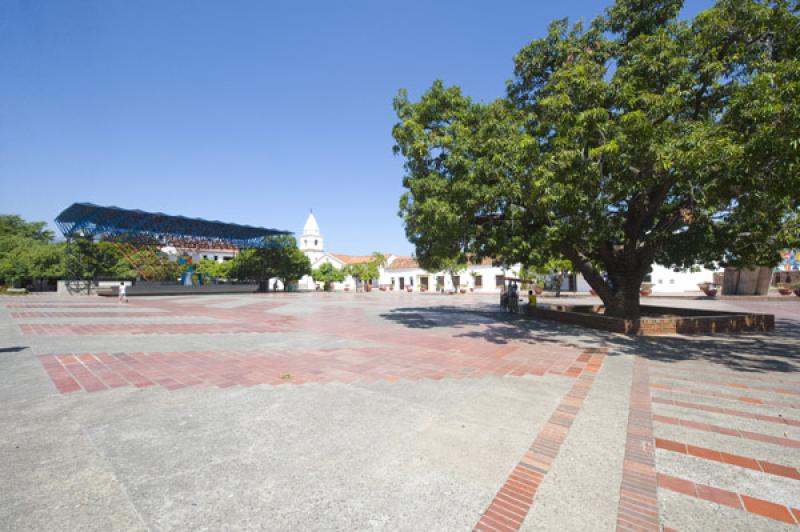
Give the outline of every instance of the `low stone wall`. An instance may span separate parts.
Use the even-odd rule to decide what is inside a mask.
[[[224,294],[235,293],[252,293],[257,292],[259,288],[259,284],[226,284],[191,286],[184,286],[177,284],[138,283],[127,288],[126,293],[129,297],[142,296],[192,295]],[[103,296],[116,297],[118,294],[118,286],[97,289],[97,294]]]
[[[705,334],[753,331],[774,331],[774,315],[765,314],[739,313],[665,307],[641,306],[643,313],[654,312],[677,315],[678,316],[661,318],[644,316],[638,320],[629,320],[593,313],[598,307],[584,306],[569,306],[541,304],[534,306],[526,306],[523,312],[530,317],[555,321],[618,333],[643,336],[679,334]]]

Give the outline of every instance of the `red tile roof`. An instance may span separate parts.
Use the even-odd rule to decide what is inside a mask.
[[[348,255],[332,254],[334,257],[343,263],[348,265],[368,263],[373,260],[373,256],[354,256]]]
[[[411,257],[396,257],[387,268],[387,270],[392,270],[414,268],[418,268],[419,266],[417,260]]]

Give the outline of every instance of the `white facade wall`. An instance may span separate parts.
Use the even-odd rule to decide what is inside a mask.
[[[428,291],[437,291],[437,277],[444,277],[444,291],[449,292],[464,289],[478,293],[499,293],[501,289],[497,284],[497,277],[515,277],[520,269],[518,265],[508,269],[494,266],[474,265],[458,273],[458,280],[459,286],[454,286],[452,277],[449,273],[441,271],[437,272],[429,272],[419,267],[411,268],[389,268],[383,272],[380,282],[381,286],[392,286],[394,290],[401,290],[399,279],[403,279],[403,290],[407,291],[410,286],[414,292],[421,291],[423,277],[428,279]],[[480,287],[476,286],[476,277],[473,273],[481,278]]]
[[[682,270],[677,272],[670,268],[654,264],[652,268],[651,279],[654,293],[669,293],[692,292],[700,291],[697,284],[707,282],[712,282],[714,271],[710,270],[704,268],[697,272],[686,271]]]

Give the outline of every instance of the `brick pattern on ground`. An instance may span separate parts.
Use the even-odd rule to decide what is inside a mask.
[[[619,504],[617,516],[617,530],[647,530],[658,531],[660,527],[657,493],[657,483],[654,448],[653,443],[652,408],[649,387],[649,379],[647,363],[643,358],[635,358],[630,395],[630,401],[622,479],[619,495]]]
[[[735,439],[741,438],[762,445],[796,449],[800,448],[800,440],[736,428],[729,425],[739,418],[763,424],[795,427],[800,424],[797,419],[757,412],[739,410],[731,407],[730,401],[749,404],[752,409],[797,408],[797,403],[775,399],[775,395],[785,397],[799,394],[798,390],[777,385],[782,382],[791,386],[795,382],[790,376],[760,375],[735,376],[737,383],[726,380],[732,374],[717,370],[690,372],[684,368],[673,372],[658,370],[652,373],[659,379],[688,383],[684,385],[650,384],[649,390],[661,394],[679,393],[683,397],[712,397],[728,401],[724,406],[714,406],[688,400],[660,396],[651,398],[654,406],[665,405],[682,412],[669,416],[653,413],[653,423],[682,427],[688,434],[712,433],[734,438],[728,445],[735,445]],[[712,479],[707,484],[657,471],[658,490],[663,489],[788,524],[800,524],[800,509],[763,498],[755,497],[758,493],[745,494],[711,485]],[[655,447],[669,452],[715,463],[751,471],[766,478],[777,477],[800,482],[800,469],[796,463],[777,463],[757,457],[734,453],[665,438],[655,438]],[[713,419],[707,423],[678,417],[683,411],[687,416],[696,411],[703,412]],[[758,391],[762,398],[734,395],[728,392],[731,388],[750,391]],[[721,380],[707,379],[706,375],[720,376]]]
[[[512,471],[503,485],[480,518],[474,529],[480,531],[512,531],[519,530],[534,503],[537,490],[550,470],[567,435],[602,365],[606,349],[587,349],[579,358],[587,364],[570,390],[557,407],[529,449]]]
[[[156,385],[171,389],[187,387],[217,387],[341,382],[341,383],[453,378],[474,378],[509,375],[514,376],[554,374],[569,377],[576,377],[586,370],[588,358],[576,351],[567,361],[562,356],[523,356],[512,350],[497,358],[449,351],[445,352],[428,349],[406,349],[397,347],[332,349],[228,352],[224,351],[181,352],[52,354],[39,357],[56,388],[63,393],[80,391],[93,392],[124,386],[146,387]]]
[[[119,318],[144,317],[163,317],[166,315],[162,312],[155,312],[117,311],[113,312],[103,311],[54,311],[27,311],[11,312],[10,316],[14,319],[49,318],[104,318],[108,319]]]
[[[702,499],[739,510],[746,511],[760,516],[794,525],[800,523],[800,509],[792,508],[766,500],[745,495],[703,484],[696,483],[685,479],[665,474],[658,473],[658,487],[666,489],[692,497]]]
[[[771,400],[730,394],[691,387],[673,386],[661,384],[650,384],[651,390],[661,390],[669,392],[674,392],[693,395],[701,397],[709,397],[754,405],[762,405],[783,408],[800,409],[800,404],[776,400]]]
[[[546,478],[604,360],[606,350],[587,350],[545,336],[532,341],[513,335],[513,325],[487,321],[479,318],[459,323],[458,327],[428,327],[428,321],[442,318],[421,308],[412,309],[405,326],[368,316],[363,308],[327,304],[305,315],[280,314],[284,301],[261,299],[200,300],[174,299],[132,301],[129,307],[114,302],[84,303],[66,301],[4,303],[25,335],[92,336],[302,333],[344,341],[341,345],[365,345],[370,347],[259,349],[240,351],[180,351],[132,352],[57,353],[38,356],[58,393],[92,393],[118,388],[224,388],[236,386],[344,383],[409,380],[556,375],[576,380],[476,523],[475,530],[518,530],[536,502],[537,491]],[[800,427],[800,416],[791,411],[800,409],[800,380],[794,374],[747,373],[698,362],[689,367],[635,358],[617,520],[618,530],[671,530],[667,511],[659,508],[658,490],[666,490],[784,523],[800,524],[800,511],[791,499],[778,503],[763,493],[729,485],[723,490],[712,477],[679,478],[658,467],[658,460],[673,453],[707,461],[708,468],[738,468],[773,482],[800,482],[800,465],[788,451],[785,458],[775,451],[800,448],[795,427]],[[124,318],[165,317],[163,324],[126,323]],[[683,436],[653,437],[660,427],[679,428]],[[169,323],[169,317],[200,317],[210,323]],[[75,323],[23,323],[30,318],[40,320],[74,318]],[[486,336],[497,333],[497,341]]]
[[[119,304],[105,305],[116,310],[105,312],[111,323],[37,324],[19,323],[23,334],[80,336],[248,334],[252,333],[293,332],[319,334],[352,341],[373,343],[379,347],[362,348],[184,352],[60,353],[39,357],[56,387],[62,393],[82,391],[92,392],[124,386],[146,387],[156,385],[170,389],[210,386],[216,387],[339,382],[412,380],[493,376],[558,375],[575,378],[583,372],[586,364],[579,348],[558,342],[529,343],[515,340],[488,342],[478,334],[487,326],[480,322],[462,327],[459,334],[434,330],[416,330],[410,335],[406,327],[389,323],[364,325],[364,309],[326,306],[311,314],[300,317],[271,312],[286,303],[259,299],[230,308],[218,300],[211,304],[184,304],[174,300],[140,301],[129,305],[138,312],[119,311]],[[190,315],[210,319],[212,323],[127,323],[118,321],[117,314],[140,316],[153,312],[165,318]],[[54,318],[73,311],[54,310],[59,306],[54,304],[47,312],[35,304],[29,304],[39,310],[25,312],[47,314]],[[78,317],[96,312],[74,311]]]
[[[773,475],[789,478],[796,480],[800,480],[800,470],[793,467],[777,464],[767,461],[719,451],[672,440],[656,438],[655,443],[657,448],[696,457],[737,466]]]

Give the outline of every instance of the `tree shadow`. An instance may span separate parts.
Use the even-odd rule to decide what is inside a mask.
[[[781,319],[776,321],[775,330],[769,333],[744,333],[697,336],[666,336],[632,337],[617,334],[611,343],[617,352],[642,356],[650,360],[670,363],[691,360],[702,360],[721,365],[733,370],[747,372],[769,372],[796,373],[800,371],[800,324],[792,320]]]
[[[0,347],[0,353],[6,353],[19,352],[29,348],[26,346],[14,346],[12,347]]]
[[[511,342],[534,343],[550,342],[581,347],[596,346],[607,341],[612,335],[605,331],[581,328],[555,322],[531,319],[523,316],[502,311],[498,305],[486,305],[481,307],[469,307],[439,306],[396,308],[379,316],[386,320],[413,329],[429,330],[436,329],[454,329],[458,331],[452,337],[481,339],[494,344],[506,344]]]
[[[493,344],[521,343],[528,344],[554,343],[577,347],[596,347],[601,345],[609,348],[609,355],[627,354],[645,357],[649,360],[671,363],[692,360],[705,361],[738,371],[755,373],[764,372],[800,373],[800,323],[787,319],[776,319],[775,331],[767,333],[746,333],[705,335],[649,336],[641,337],[625,335],[505,313],[496,304],[470,308],[446,306],[396,308],[379,316],[384,319],[411,329],[426,330],[441,330],[454,329],[452,336],[480,339]]]

